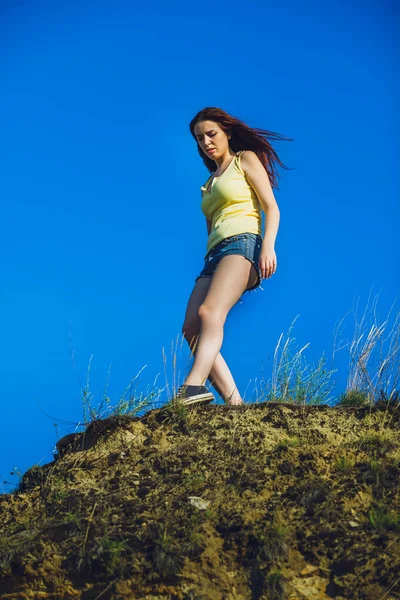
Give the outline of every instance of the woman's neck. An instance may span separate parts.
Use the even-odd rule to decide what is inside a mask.
[[[217,168],[213,175],[217,176],[227,168],[233,159],[235,155],[235,153],[231,154],[228,152],[222,159],[222,161],[219,165],[217,162]]]

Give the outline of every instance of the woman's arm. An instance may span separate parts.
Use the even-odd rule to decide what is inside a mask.
[[[274,247],[275,241],[279,227],[280,213],[269,179],[268,175],[264,167],[255,152],[247,150],[242,154],[241,163],[242,168],[250,184],[254,190],[257,196],[261,206],[266,216],[266,223],[263,244]]]

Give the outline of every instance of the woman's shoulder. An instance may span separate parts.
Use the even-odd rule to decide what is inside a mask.
[[[251,150],[244,150],[240,152],[240,164],[243,171],[246,172],[246,169],[256,167],[261,164],[260,158],[255,151]]]
[[[258,158],[258,155],[252,150],[240,150],[240,151],[235,154],[248,158],[247,157],[253,156]]]
[[[246,162],[250,162],[250,163],[255,160],[259,160],[258,156],[257,155],[254,151],[250,150],[241,150],[235,153],[237,158],[241,157],[240,158],[240,162],[244,161]]]

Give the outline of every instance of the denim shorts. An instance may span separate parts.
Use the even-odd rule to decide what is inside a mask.
[[[261,235],[253,233],[247,232],[241,234],[235,235],[225,238],[215,246],[211,248],[205,257],[204,267],[195,281],[202,277],[212,277],[213,274],[220,260],[225,256],[232,254],[238,254],[243,256],[251,262],[255,266],[258,276],[258,281],[254,286],[245,291],[252,291],[259,287],[262,279],[259,264],[259,259],[261,251],[262,241]]]

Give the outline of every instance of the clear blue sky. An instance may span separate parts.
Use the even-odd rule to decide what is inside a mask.
[[[133,377],[144,367],[137,390],[145,390],[156,379],[160,387],[166,386],[162,348],[167,356],[167,379],[173,378],[171,345],[181,345],[181,329],[188,298],[203,264],[207,236],[199,189],[209,175],[198,155],[188,125],[193,116],[204,106],[218,106],[250,124],[295,138],[294,142],[279,142],[275,146],[283,162],[295,170],[284,171],[276,197],[282,216],[276,244],[277,271],[256,293],[248,294],[229,313],[222,351],[246,400],[254,400],[254,382],[271,378],[270,358],[280,336],[298,316],[292,333],[299,348],[310,342],[305,358],[315,363],[324,351],[330,365],[335,324],[352,308],[357,297],[365,307],[371,288],[380,295],[379,314],[382,322],[399,289],[398,243],[399,193],[399,121],[394,108],[400,97],[394,69],[399,57],[395,27],[399,14],[394,2],[288,2],[279,3],[223,1],[216,3],[99,1],[45,2],[3,0],[0,9],[1,314],[1,402],[0,479],[15,482],[8,472],[50,462],[56,440],[55,425],[40,409],[55,417],[62,437],[82,419],[81,388],[70,357],[72,350],[80,381],[85,384],[91,354],[90,390],[100,400],[111,364],[108,395],[116,402]],[[348,353],[344,350],[336,356],[337,395],[346,388]],[[177,362],[184,371],[189,355],[184,341]],[[347,339],[352,338],[352,321],[348,319]],[[11,488],[0,483],[0,492]]]

